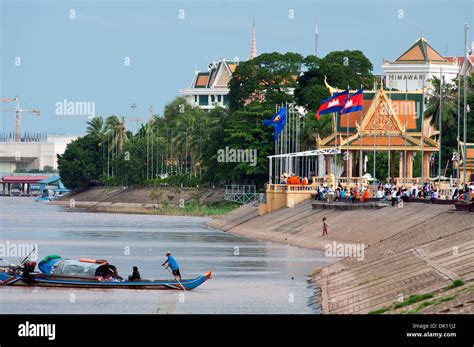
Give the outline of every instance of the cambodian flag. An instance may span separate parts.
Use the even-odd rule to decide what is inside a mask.
[[[273,126],[274,128],[274,139],[277,143],[278,139],[278,136],[285,126],[286,125],[287,117],[287,112],[286,107],[283,107],[279,109],[279,110],[271,119],[263,121],[263,124],[269,126]]]
[[[339,113],[344,114],[352,112],[359,111],[363,109],[363,89],[361,89],[358,91],[345,101],[344,105],[341,111]]]
[[[330,97],[322,101],[321,105],[316,113],[316,119],[319,120],[321,115],[334,112],[337,112],[341,110],[343,106],[345,101],[349,95],[349,91],[345,89],[345,91],[338,93],[337,93]]]

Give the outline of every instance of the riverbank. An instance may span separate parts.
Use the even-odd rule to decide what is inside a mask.
[[[235,209],[238,205],[224,200],[224,195],[222,191],[218,190],[205,190],[193,188],[92,188],[83,192],[66,196],[60,199],[52,201],[51,204],[72,208],[81,208],[87,211],[92,212],[168,215],[183,216],[213,216],[225,214]]]
[[[339,245],[350,245],[363,247],[363,252],[356,257],[341,253],[345,258],[332,264],[315,270],[312,275],[312,282],[320,291],[320,300],[323,313],[449,313],[453,312],[474,313],[474,214],[454,212],[452,205],[406,204],[402,208],[389,206],[378,210],[353,210],[347,211],[325,210],[312,210],[311,201],[305,201],[292,208],[284,208],[260,216],[256,208],[249,206],[242,207],[226,215],[215,218],[207,224],[214,228],[244,236],[303,247],[325,250],[332,250]],[[326,217],[329,225],[329,235],[322,237],[322,217]],[[460,280],[464,284],[451,288],[455,280]],[[339,256],[334,251],[326,256]]]

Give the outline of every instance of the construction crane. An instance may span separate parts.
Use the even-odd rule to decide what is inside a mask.
[[[16,108],[14,109],[6,109],[2,108],[0,111],[3,112],[13,112],[15,115],[15,141],[18,142],[21,140],[21,135],[20,131],[21,123],[21,118],[23,113],[32,113],[39,116],[40,114],[40,110],[36,109],[27,110],[23,109],[21,109],[20,105],[20,101],[18,97],[13,97],[15,98],[0,98],[0,102],[7,103],[12,102],[16,102]]]

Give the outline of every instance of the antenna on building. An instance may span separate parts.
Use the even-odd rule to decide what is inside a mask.
[[[318,54],[318,25],[316,20],[315,31],[315,55],[317,58]]]

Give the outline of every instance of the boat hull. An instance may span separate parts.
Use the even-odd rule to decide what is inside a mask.
[[[11,275],[4,272],[0,272],[0,285],[5,286],[24,286],[47,287],[74,288],[109,289],[162,290],[184,290],[193,290],[212,277],[210,272],[192,279],[184,279],[179,282],[175,280],[136,281],[111,282],[107,281],[103,281],[93,278],[88,279],[75,277],[59,277],[41,274],[35,274],[29,279],[16,275]]]

